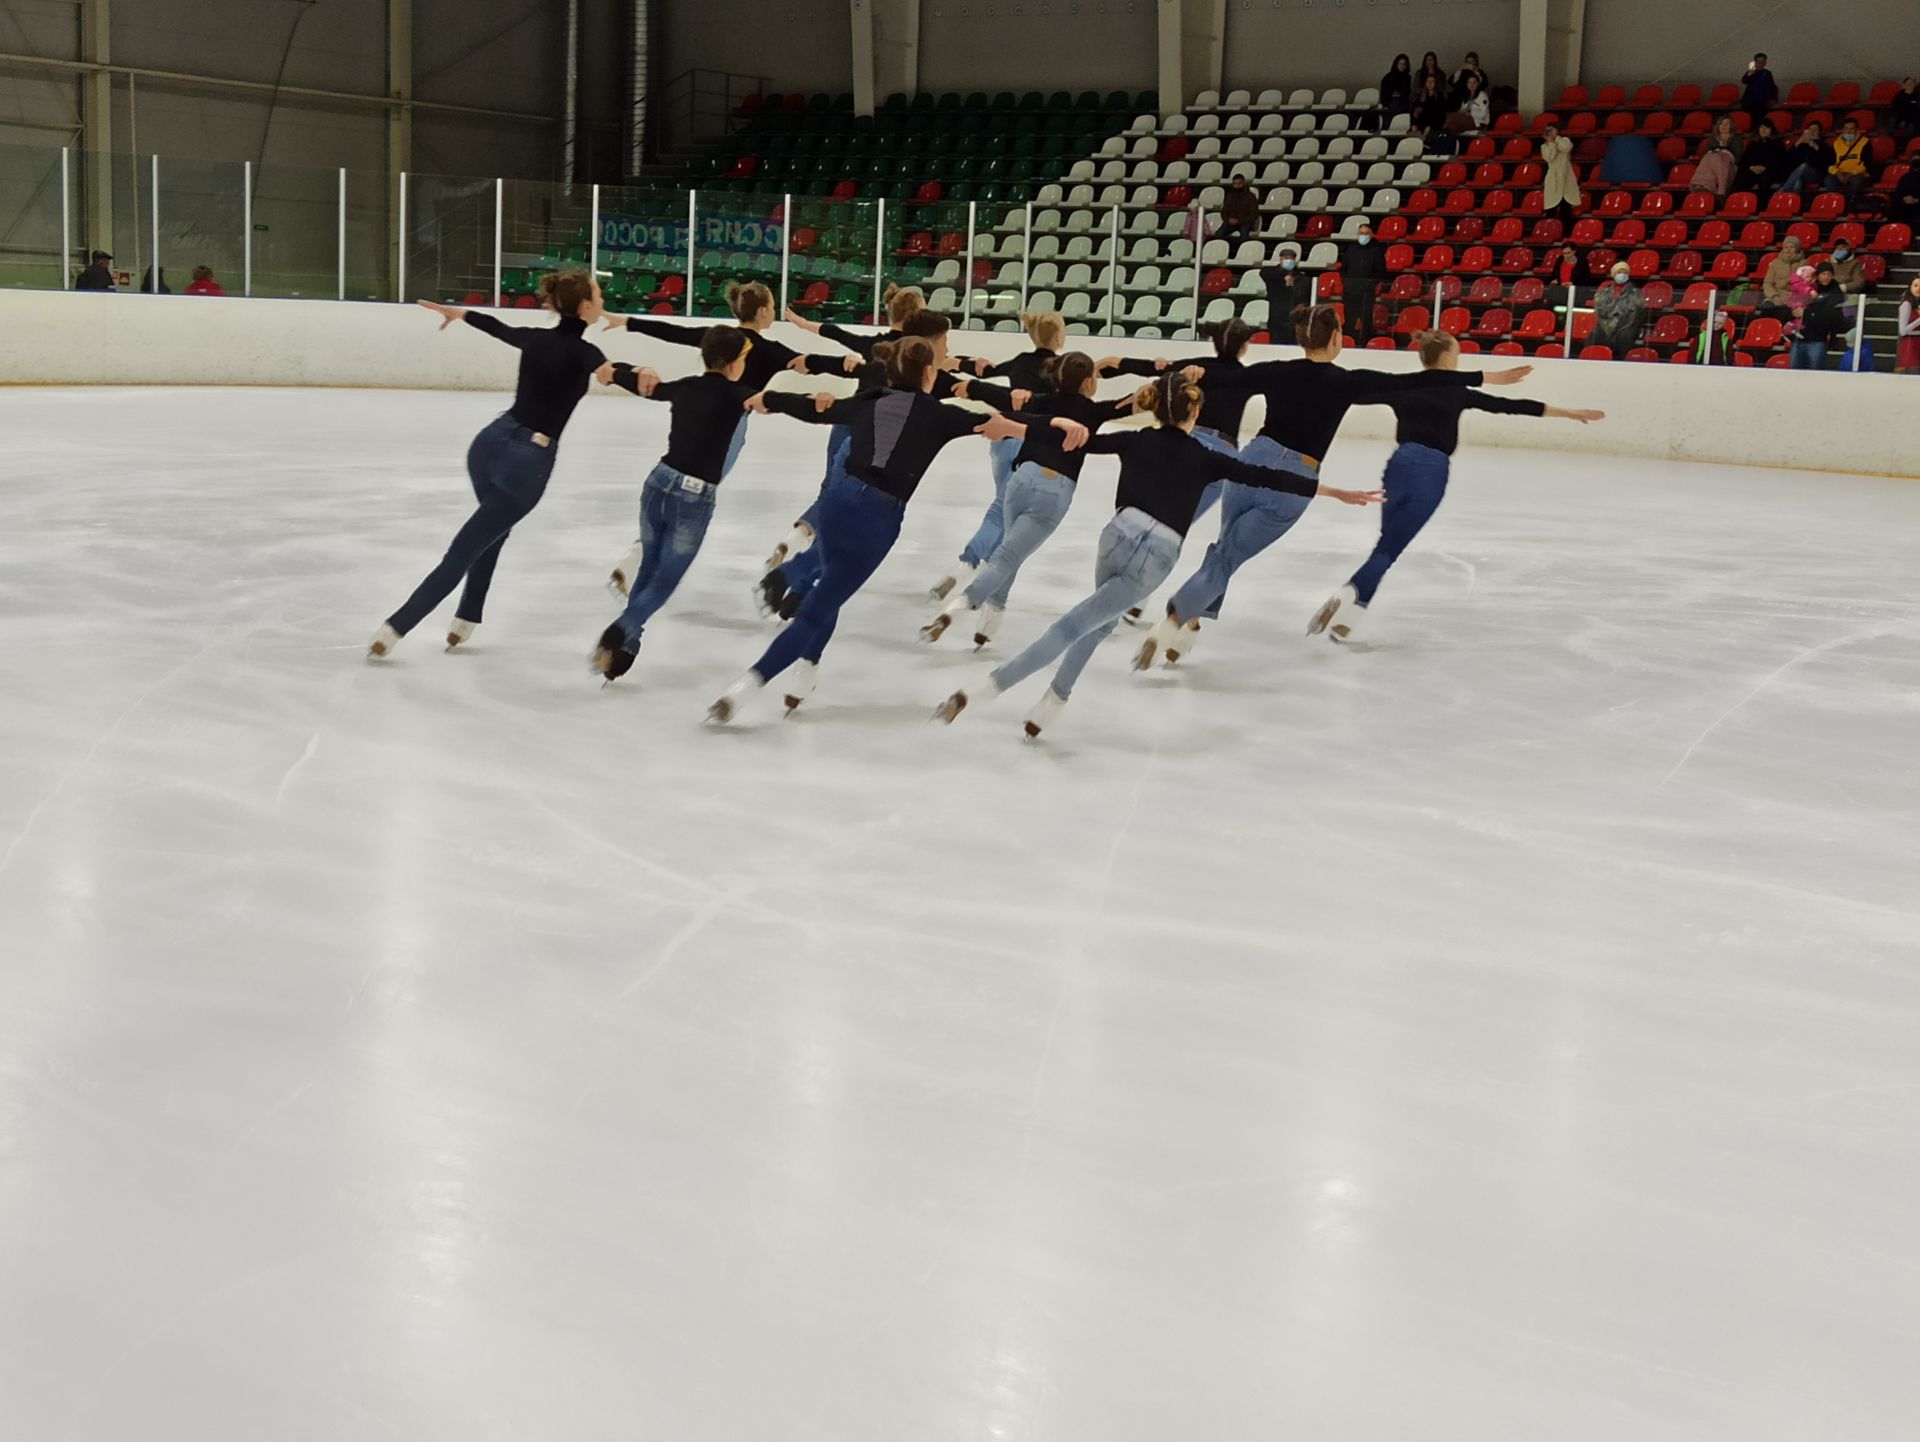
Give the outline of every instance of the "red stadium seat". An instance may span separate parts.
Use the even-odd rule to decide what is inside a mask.
[[[1527,313],[1518,329],[1512,333],[1518,340],[1536,340],[1555,334],[1557,329],[1557,321],[1553,312],[1543,309],[1536,309]]]
[[[1657,138],[1670,136],[1676,124],[1673,114],[1667,111],[1656,111],[1645,116],[1640,127],[1641,133],[1650,138]]]
[[[1464,188],[1450,191],[1445,200],[1443,208],[1448,214],[1459,215],[1470,213],[1476,209],[1477,202],[1473,191]]]
[[[1511,184],[1514,189],[1527,190],[1537,187],[1542,183],[1544,176],[1544,167],[1537,162],[1529,161],[1516,166],[1511,176]]]
[[[1633,279],[1643,281],[1657,275],[1660,270],[1660,259],[1658,253],[1650,249],[1636,249],[1628,257],[1628,262]]]
[[[1660,221],[1653,233],[1651,243],[1657,248],[1669,250],[1681,248],[1687,244],[1690,229],[1685,221],[1677,218],[1671,218]]]
[[[1713,116],[1707,110],[1695,110],[1686,114],[1679,127],[1678,134],[1689,138],[1705,136],[1712,130]]]
[[[1455,306],[1442,311],[1439,323],[1439,329],[1456,337],[1464,336],[1470,331],[1472,323],[1471,313],[1466,307]]]
[[[1494,125],[1494,134],[1500,136],[1510,135],[1523,130],[1525,123],[1524,117],[1516,112],[1511,112],[1497,118]]]
[[[1810,254],[1819,248],[1820,230],[1818,225],[1810,221],[1798,221],[1786,227],[1785,236],[1794,239]]]
[[[1476,245],[1468,248],[1462,253],[1458,262],[1458,270],[1467,275],[1479,275],[1493,269],[1494,258],[1491,248],[1483,245]]]
[[[1707,98],[1706,105],[1713,109],[1727,109],[1737,104],[1741,95],[1741,87],[1731,83],[1722,83],[1715,86]],[[1678,94],[1676,91],[1675,104],[1679,104]]]
[[[1642,85],[1637,88],[1627,104],[1634,109],[1657,109],[1665,103],[1665,92],[1660,85]]]
[[[1394,350],[1398,348],[1391,336],[1377,335],[1367,342],[1366,348],[1378,350]]]
[[[1590,344],[1583,347],[1579,353],[1579,358],[1585,360],[1603,360],[1610,361],[1615,358],[1610,346],[1599,344]]]
[[[1695,218],[1714,215],[1716,207],[1716,201],[1714,196],[1706,192],[1692,192],[1681,203],[1679,214],[1686,217]]]
[[[1599,245],[1604,237],[1604,226],[1600,220],[1590,217],[1577,220],[1569,237],[1571,244],[1583,249]]]
[[[1658,319],[1647,339],[1650,345],[1667,346],[1684,345],[1690,340],[1691,329],[1687,317],[1677,314],[1666,314]]]
[[[1562,129],[1564,135],[1577,140],[1592,134],[1597,128],[1597,117],[1591,112],[1582,111],[1571,115]]]
[[[1387,300],[1391,303],[1402,304],[1419,299],[1425,292],[1425,283],[1423,277],[1416,272],[1409,270],[1398,275],[1387,293]]]
[[[1623,216],[1629,214],[1633,207],[1633,196],[1624,190],[1614,190],[1604,195],[1595,210],[1595,214],[1610,218]]]
[[[1439,202],[1437,191],[1423,187],[1414,190],[1405,203],[1404,210],[1416,214],[1436,209]]]
[[[1677,311],[1689,313],[1704,313],[1713,302],[1717,288],[1712,282],[1702,281],[1691,284],[1676,307]]]
[[[1523,346],[1513,341],[1503,341],[1492,346],[1490,353],[1494,355],[1505,356],[1524,356],[1526,352]]]
[[[1780,191],[1771,196],[1764,210],[1764,215],[1771,219],[1789,219],[1798,214],[1802,205],[1802,198],[1798,195],[1790,192]],[[1836,195],[1832,199],[1841,200],[1840,196]]]
[[[1525,277],[1515,282],[1509,300],[1515,310],[1536,306],[1545,298],[1545,283],[1538,277]]]
[[[1630,362],[1646,363],[1659,361],[1660,357],[1656,351],[1644,346],[1629,350],[1623,359]]]
[[[1656,159],[1663,165],[1671,168],[1686,160],[1688,152],[1687,142],[1677,137],[1669,136],[1660,140],[1655,149]]]
[[[1436,188],[1446,190],[1464,186],[1468,181],[1468,172],[1466,166],[1458,162],[1448,162],[1441,167],[1435,178]]]
[[[1416,245],[1422,245],[1436,243],[1445,239],[1447,234],[1447,219],[1440,215],[1428,215],[1420,218],[1413,230],[1410,239]]]
[[[1398,335],[1410,335],[1430,328],[1431,314],[1428,308],[1422,305],[1411,305],[1402,310],[1394,325],[1394,333]]]
[[[1856,82],[1844,81],[1833,84],[1826,97],[1826,103],[1835,108],[1857,107],[1861,103],[1862,95],[1860,85]]]
[[[1506,178],[1505,166],[1496,161],[1488,160],[1476,166],[1470,184],[1479,188],[1492,188],[1504,185]]]
[[[1624,111],[1618,111],[1608,116],[1601,133],[1609,137],[1632,133],[1635,127],[1635,118],[1631,113]]]
[[[1780,321],[1772,317],[1760,316],[1749,321],[1745,332],[1737,343],[1739,348],[1745,350],[1771,350],[1780,344],[1782,337],[1782,326]]]
[[[1442,245],[1429,246],[1417,267],[1423,273],[1437,273],[1451,269],[1454,263],[1454,252],[1450,246]]]
[[[1407,236],[1409,227],[1406,218],[1398,213],[1384,217],[1374,228],[1375,240],[1384,245],[1398,243]]]
[[[1896,254],[1904,252],[1912,247],[1911,226],[1901,222],[1889,222],[1880,226],[1874,237],[1870,249],[1877,254]]]
[[[1671,192],[1660,189],[1652,189],[1644,193],[1637,208],[1637,214],[1644,218],[1660,218],[1671,214],[1674,208],[1674,199]]]
[[[1478,338],[1488,340],[1499,340],[1510,334],[1513,328],[1513,320],[1510,311],[1496,307],[1484,311],[1472,329],[1472,334]]]
[[[1643,287],[1643,299],[1647,309],[1656,311],[1668,309],[1673,303],[1673,287],[1668,281],[1655,279],[1647,282]]]
[[[1799,108],[1815,106],[1819,103],[1820,93],[1818,85],[1810,82],[1800,82],[1792,86],[1785,96],[1784,103],[1789,106]]]
[[[1563,90],[1557,102],[1559,109],[1571,110],[1586,106],[1589,102],[1589,92],[1586,87],[1579,85],[1568,85]]]
[[[1873,86],[1867,97],[1867,103],[1877,108],[1890,105],[1900,90],[1900,82],[1892,80],[1882,80]]]
[[[1601,88],[1594,98],[1593,103],[1596,109],[1606,110],[1618,108],[1626,103],[1627,93],[1624,87],[1619,85],[1608,85]]]
[[[1723,249],[1731,244],[1731,227],[1727,222],[1715,219],[1702,223],[1696,232],[1694,238],[1694,245],[1702,249]]]
[[[1487,215],[1498,216],[1510,213],[1514,207],[1514,198],[1511,191],[1503,189],[1488,192],[1482,203],[1482,209]]]
[[[1699,252],[1687,248],[1674,253],[1666,268],[1666,274],[1677,280],[1690,281],[1702,273],[1704,262]]]
[[[1744,253],[1733,250],[1725,250],[1717,254],[1708,273],[1712,278],[1722,280],[1737,280],[1745,278],[1749,271],[1749,259]]]
[[[1536,260],[1533,250],[1525,246],[1509,247],[1503,254],[1496,268],[1503,274],[1522,274],[1532,269]]]
[[[1757,251],[1767,250],[1774,246],[1776,233],[1773,223],[1766,220],[1754,220],[1746,223],[1743,227],[1736,243],[1740,248]]]
[[[1528,242],[1536,246],[1551,246],[1559,244],[1564,237],[1564,226],[1558,218],[1542,218],[1534,223],[1528,233]]]
[[[1494,140],[1487,136],[1480,136],[1470,141],[1462,153],[1462,159],[1469,164],[1476,164],[1493,159],[1496,154],[1496,145]]]
[[[1726,197],[1720,208],[1721,217],[1731,220],[1752,218],[1758,212],[1758,201],[1756,196],[1749,192],[1737,192]]]
[[[1507,216],[1497,218],[1487,238],[1489,243],[1497,247],[1501,247],[1521,243],[1524,236],[1524,225],[1518,217]]]
[[[1469,303],[1484,306],[1498,304],[1502,298],[1503,284],[1497,275],[1483,275],[1475,281],[1468,294]]]
[[[1388,270],[1394,272],[1407,270],[1414,263],[1415,253],[1412,246],[1404,244],[1396,244],[1388,248],[1385,257],[1385,263]]]
[[[1223,295],[1230,291],[1235,279],[1235,273],[1227,268],[1216,267],[1206,271],[1201,282],[1200,290],[1203,295]],[[1323,282],[1321,290],[1324,296],[1326,288]]]
[[[1458,221],[1450,238],[1455,245],[1469,245],[1479,242],[1484,238],[1487,228],[1486,219],[1477,215],[1468,215]]]
[[[1646,236],[1645,222],[1637,218],[1629,218],[1617,222],[1608,238],[1608,244],[1618,248],[1630,248],[1643,244]]]
[[[1534,353],[1538,358],[1566,358],[1567,353],[1563,341],[1555,340],[1543,344],[1537,347]]]

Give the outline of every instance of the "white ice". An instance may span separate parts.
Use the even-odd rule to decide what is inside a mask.
[[[1017,734],[1038,683],[939,729],[928,709],[985,660],[916,643],[922,599],[984,504],[984,454],[953,450],[912,507],[900,548],[850,609],[804,714],[710,732],[703,709],[766,642],[747,585],[818,479],[823,433],[761,420],[694,572],[652,631],[630,680],[603,691],[584,667],[665,413],[623,398],[592,400],[567,439],[548,498],[505,550],[489,618],[468,654],[443,655],[431,622],[380,667],[362,649],[466,513],[463,449],[499,397],[335,392],[0,393],[0,655],[0,1435],[25,1442],[624,1439],[736,1442],[1273,1442],[1798,1442],[1912,1438],[1920,1410],[1920,484],[1465,448],[1444,510],[1382,591],[1366,649],[1308,642],[1302,623],[1369,545],[1373,517],[1325,504],[1243,575],[1188,670],[1136,678],[1113,640],[1044,744]],[[1023,576],[995,654],[1009,654],[1084,590],[1113,483],[1099,460],[1064,530]],[[1343,441],[1329,477],[1375,478],[1384,447]]]

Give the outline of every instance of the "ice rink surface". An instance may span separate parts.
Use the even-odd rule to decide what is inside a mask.
[[[1370,545],[1373,516],[1324,503],[1245,574],[1187,670],[1137,678],[1112,640],[1043,745],[1018,736],[1039,682],[939,729],[927,710],[985,660],[916,643],[925,590],[972,527],[988,488],[977,442],[950,451],[911,509],[900,548],[848,612],[805,712],[709,732],[703,709],[765,644],[747,585],[818,480],[823,432],[759,420],[697,565],[622,684],[603,690],[584,668],[666,411],[595,398],[569,433],[548,498],[505,550],[488,621],[467,654],[441,653],[445,610],[381,667],[362,660],[366,637],[432,563],[469,506],[461,457],[497,395],[21,390],[0,394],[0,641],[0,1433],[29,1440],[678,1439],[682,1442],[1272,1442],[1662,1442],[1911,1439],[1920,1385],[1920,482],[1622,462],[1466,445],[1442,514],[1383,588],[1364,649],[1307,642],[1303,621]],[[1009,655],[1086,588],[1113,463],[1094,460],[1069,523],[1023,576],[995,654]],[[1328,479],[1370,482],[1386,447],[1342,441]]]

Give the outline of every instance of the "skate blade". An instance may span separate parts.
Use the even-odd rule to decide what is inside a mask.
[[[957,578],[950,576],[945,578],[929,589],[929,598],[938,601],[944,601],[953,591],[957,583]]]
[[[722,698],[711,705],[707,713],[706,720],[708,724],[716,726],[727,726],[734,718],[734,707],[728,699]]]
[[[956,692],[934,710],[931,719],[950,725],[966,708],[968,701],[965,692]]]
[[[785,716],[791,718],[803,704],[806,698],[789,694],[784,696]]]
[[[1121,619],[1130,626],[1142,625],[1144,614],[1143,608],[1135,607],[1126,611]]]
[[[775,547],[764,563],[763,572],[769,572],[781,565],[788,556],[788,547],[784,542]]]
[[[990,642],[992,638],[984,634],[976,633],[973,637],[974,649],[977,651],[984,649]]]
[[[1158,649],[1156,642],[1150,639],[1143,643],[1133,663],[1133,669],[1137,672],[1144,672],[1151,669]]]
[[[1347,642],[1352,633],[1352,628],[1348,625],[1343,623],[1334,625],[1329,628],[1329,635],[1333,641],[1341,643]]]
[[[1342,604],[1337,596],[1326,601],[1310,621],[1306,634],[1311,636],[1320,634],[1325,631]]]
[[[920,629],[920,640],[926,643],[934,643],[940,640],[951,624],[951,617],[942,614]]]
[[[1028,721],[1023,724],[1024,735],[1029,741],[1038,740],[1042,734],[1042,728],[1032,721]]]

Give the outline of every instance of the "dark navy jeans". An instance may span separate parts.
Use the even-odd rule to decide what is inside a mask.
[[[833,634],[841,607],[861,588],[889,553],[899,534],[905,504],[897,498],[842,473],[831,480],[820,498],[820,529],[814,546],[806,554],[821,552],[819,579],[807,592],[795,614],[752,668],[765,681],[770,681],[798,660],[818,661]]]

